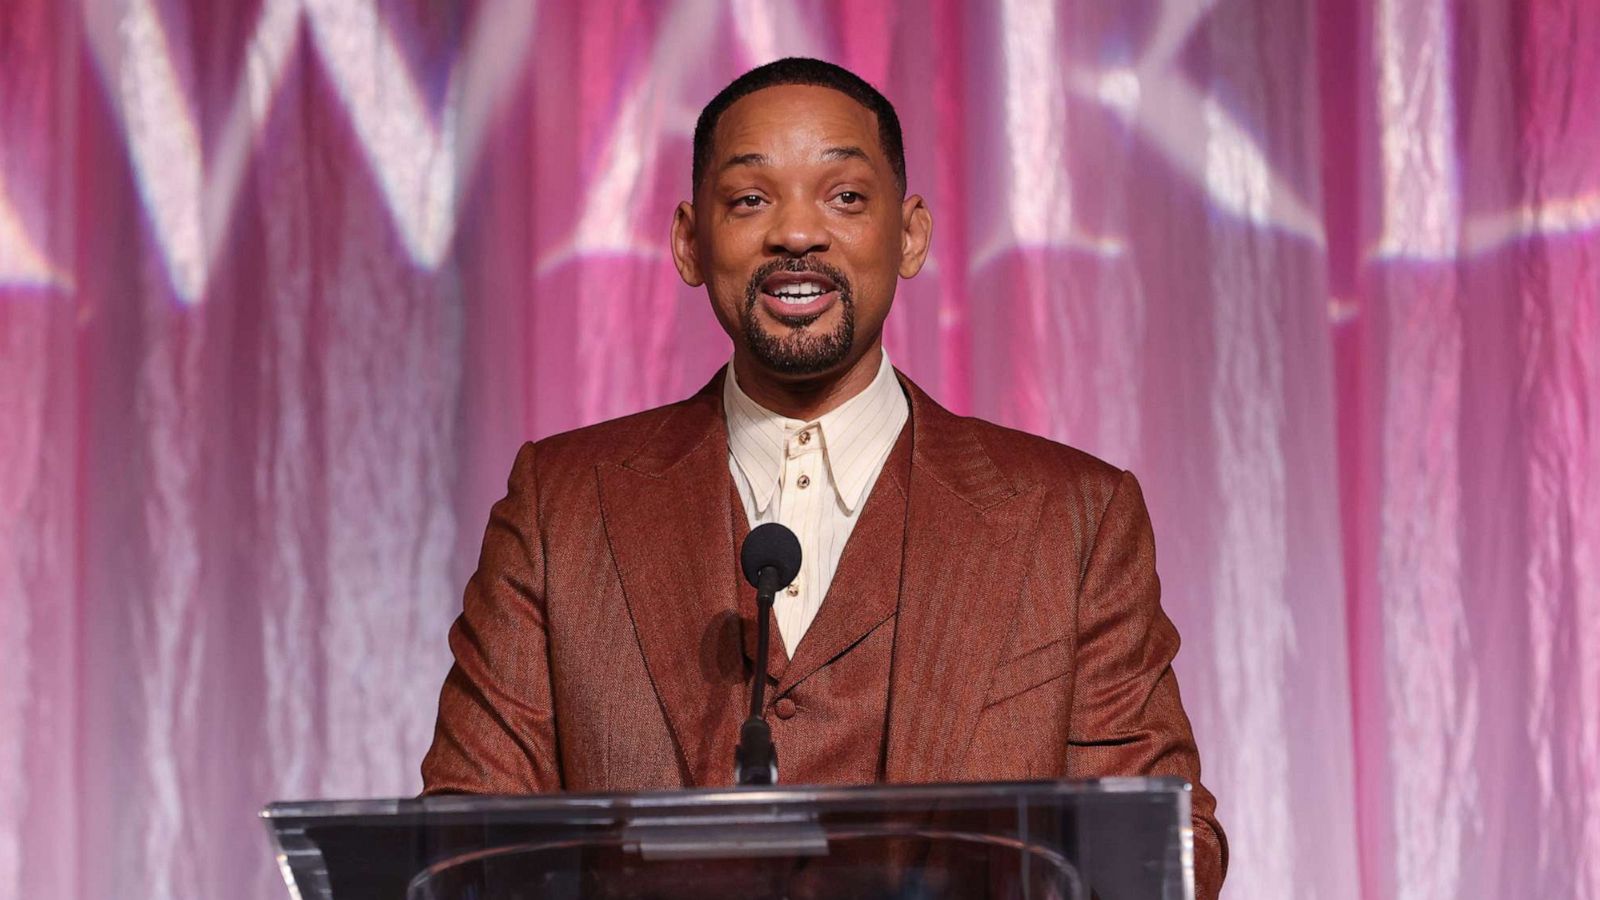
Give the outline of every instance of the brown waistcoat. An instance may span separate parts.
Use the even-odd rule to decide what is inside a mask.
[[[779,762],[780,784],[871,783],[883,780],[889,679],[907,507],[904,485],[909,476],[911,428],[904,427],[863,507],[817,615],[791,655],[785,652],[772,615],[765,719],[771,724]],[[756,644],[754,588],[741,580],[739,605],[746,660],[753,660]],[[750,528],[737,491],[733,492],[733,547],[741,547]]]

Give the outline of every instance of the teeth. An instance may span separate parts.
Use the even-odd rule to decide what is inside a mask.
[[[805,300],[820,296],[827,291],[822,285],[815,283],[797,283],[784,286],[770,292],[774,296],[790,301]]]

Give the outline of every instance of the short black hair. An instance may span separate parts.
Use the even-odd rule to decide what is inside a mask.
[[[874,114],[877,121],[881,148],[888,161],[903,196],[907,186],[905,159],[900,123],[893,105],[872,85],[849,70],[830,62],[804,57],[788,57],[768,63],[748,71],[723,88],[701,111],[694,130],[693,149],[692,190],[697,192],[712,164],[712,139],[716,125],[723,113],[736,101],[761,89],[782,85],[814,85],[836,90],[855,100]]]

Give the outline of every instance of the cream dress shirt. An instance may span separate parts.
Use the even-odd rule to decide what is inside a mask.
[[[819,610],[859,514],[909,416],[909,404],[885,353],[878,373],[868,388],[812,422],[783,417],[762,407],[739,388],[730,362],[723,386],[730,452],[730,469],[751,527],[779,521],[798,536],[802,550],[802,566],[796,581],[777,595],[774,610],[783,645],[790,657]]]

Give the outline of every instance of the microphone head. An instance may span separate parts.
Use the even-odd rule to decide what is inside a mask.
[[[767,523],[752,529],[741,548],[741,566],[744,576],[751,585],[756,586],[761,569],[774,567],[778,572],[777,589],[785,588],[797,577],[801,564],[801,547],[797,537],[789,528],[777,523]]]

